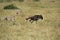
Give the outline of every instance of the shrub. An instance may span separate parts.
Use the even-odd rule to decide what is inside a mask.
[[[11,2],[13,0],[6,0],[6,2]]]
[[[32,1],[36,1],[36,2],[41,0],[34,0]]]
[[[11,2],[13,0],[0,0],[0,4],[2,2]]]
[[[3,0],[0,0],[0,2],[3,2]]]
[[[10,5],[8,5],[3,8],[5,9],[19,9],[17,7],[12,4]]]
[[[25,0],[19,0],[19,2],[23,2]]]

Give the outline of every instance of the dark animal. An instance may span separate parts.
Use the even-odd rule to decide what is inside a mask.
[[[36,21],[40,19],[43,20],[43,16],[41,15],[36,15],[26,18],[26,20],[29,20],[32,24],[33,22],[34,21],[38,22]]]

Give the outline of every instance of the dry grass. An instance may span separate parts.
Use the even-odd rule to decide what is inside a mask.
[[[1,18],[0,23],[0,40],[60,40],[60,31],[59,33],[60,29],[60,6],[59,5],[60,1],[56,0],[55,1],[57,2],[53,3],[50,3],[50,0],[49,1],[45,0],[47,1],[42,0],[44,1],[37,2],[39,3],[35,2],[37,3],[31,2],[25,2],[21,3],[17,1],[15,2],[16,1],[9,3],[0,3],[0,20]],[[31,24],[31,23],[25,20],[25,18],[29,17],[30,16],[35,15],[36,14],[42,14],[44,18],[43,20],[39,20],[37,23],[37,25],[35,22]],[[3,7],[7,5],[12,4],[12,3],[17,6],[17,7],[21,9],[22,12],[21,13],[19,12],[21,14],[17,15],[16,14],[17,10],[4,10]],[[15,16],[15,22],[9,21],[4,20],[4,18],[7,16]],[[12,24],[15,23],[15,25]]]

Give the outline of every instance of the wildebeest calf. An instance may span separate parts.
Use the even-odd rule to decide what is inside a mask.
[[[36,21],[40,19],[43,20],[43,16],[41,15],[36,15],[32,16],[25,19],[28,20],[32,23],[34,22],[32,21]]]

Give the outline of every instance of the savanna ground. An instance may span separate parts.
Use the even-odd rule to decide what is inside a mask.
[[[14,1],[10,2],[6,2],[0,3],[0,40],[60,40],[60,0],[40,0],[40,2],[33,2],[29,0],[22,2]],[[25,18],[30,17],[28,16],[36,15],[34,14],[39,14],[43,15],[44,20],[43,18],[43,20],[38,20],[37,24],[36,22],[35,22],[31,24],[31,23],[25,20]],[[3,7],[10,4],[13,4],[19,8],[19,10],[23,11],[18,14],[20,15],[16,15],[17,10],[8,10],[10,9],[4,10]],[[14,22],[12,21],[7,21],[3,19],[7,16],[15,16],[15,21]],[[12,24],[15,23],[15,25]]]

